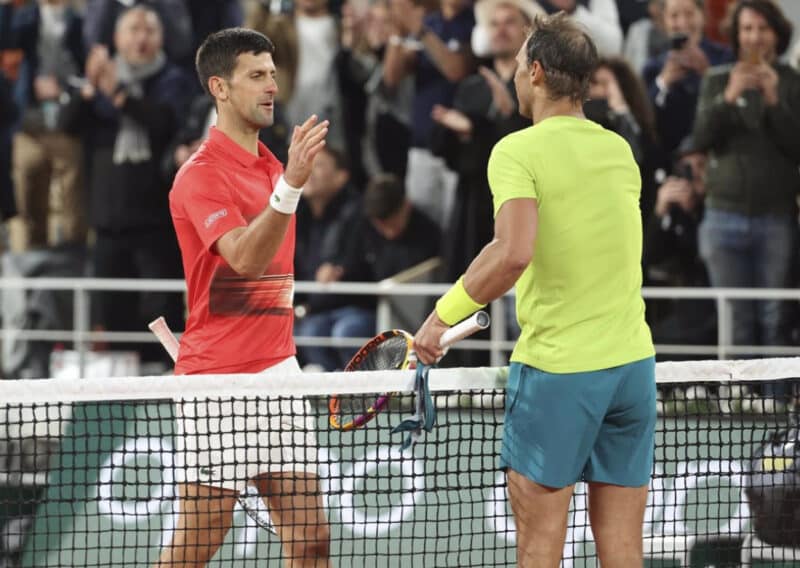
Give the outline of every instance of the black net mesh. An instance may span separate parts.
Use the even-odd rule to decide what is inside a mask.
[[[400,451],[402,436],[389,433],[411,410],[412,397],[405,395],[362,430],[341,432],[328,427],[327,397],[254,398],[241,396],[185,401],[50,402],[38,404],[0,403],[0,564],[4,566],[156,566],[181,566],[193,555],[209,555],[215,538],[222,542],[208,566],[281,566],[290,555],[330,555],[332,566],[513,566],[516,561],[516,532],[507,497],[506,476],[498,467],[504,412],[503,390],[473,390],[464,372],[464,389],[435,393],[439,425],[410,450]],[[761,382],[714,383],[690,382],[661,386],[656,439],[656,455],[644,525],[645,566],[800,566],[800,470],[798,432],[789,397],[767,397]],[[588,510],[588,486],[578,482],[569,512],[563,566],[598,566]],[[772,381],[770,392],[791,393],[798,380]],[[236,487],[228,492],[202,490],[205,483]],[[210,516],[213,528],[187,528]]]

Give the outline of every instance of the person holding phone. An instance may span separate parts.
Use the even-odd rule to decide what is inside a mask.
[[[672,153],[692,130],[701,79],[709,67],[732,61],[733,57],[729,49],[704,38],[705,21],[703,0],[664,0],[664,26],[669,39],[669,50],[653,58],[646,64],[643,72],[649,95],[655,106],[658,133],[665,151]]]
[[[736,63],[711,69],[705,76],[701,88],[694,134],[697,147],[708,154],[706,211],[699,231],[700,251],[708,269],[712,287],[783,288],[793,286],[793,269],[797,243],[797,196],[800,192],[800,136],[800,75],[780,60],[789,47],[793,26],[777,5],[769,0],[739,0],[732,15],[732,46],[737,58]],[[774,300],[732,301],[733,345],[787,345],[784,326],[785,303]],[[786,393],[782,384],[761,384],[763,394],[781,399]]]

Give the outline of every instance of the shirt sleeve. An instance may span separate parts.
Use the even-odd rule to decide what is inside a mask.
[[[196,166],[183,173],[177,187],[173,191],[173,201],[172,206],[175,217],[183,217],[190,223],[206,248],[210,250],[219,238],[231,230],[248,224],[232,195],[230,184],[223,174],[214,168]]]
[[[523,163],[519,158],[520,152],[516,152],[511,139],[507,137],[499,142],[492,151],[488,165],[488,179],[493,198],[495,216],[502,205],[507,201],[520,198],[533,199],[539,199],[534,172],[529,164]]]

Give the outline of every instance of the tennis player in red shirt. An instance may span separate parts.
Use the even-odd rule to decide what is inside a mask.
[[[170,194],[170,208],[181,250],[187,283],[189,315],[176,366],[176,374],[217,373],[299,373],[293,338],[293,261],[295,238],[294,213],[315,158],[324,146],[329,124],[313,116],[293,131],[286,169],[257,138],[260,129],[272,125],[274,99],[277,92],[272,42],[260,33],[235,27],[210,35],[197,52],[196,65],[201,84],[214,99],[219,117],[207,140],[179,171]],[[170,545],[163,549],[158,566],[204,566],[219,548],[231,526],[237,496],[250,480],[267,499],[271,517],[282,542],[287,567],[329,566],[329,530],[319,489],[314,423],[306,400],[230,401],[190,400],[177,403],[176,459],[182,479],[179,520]]]

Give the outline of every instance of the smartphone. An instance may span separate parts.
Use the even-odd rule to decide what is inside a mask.
[[[670,50],[680,50],[684,48],[689,39],[688,35],[684,33],[678,33],[672,34],[669,38]]]
[[[675,177],[681,178],[691,183],[693,182],[694,178],[694,174],[692,166],[688,163],[684,162],[680,162],[676,167],[676,171],[674,173]]]

